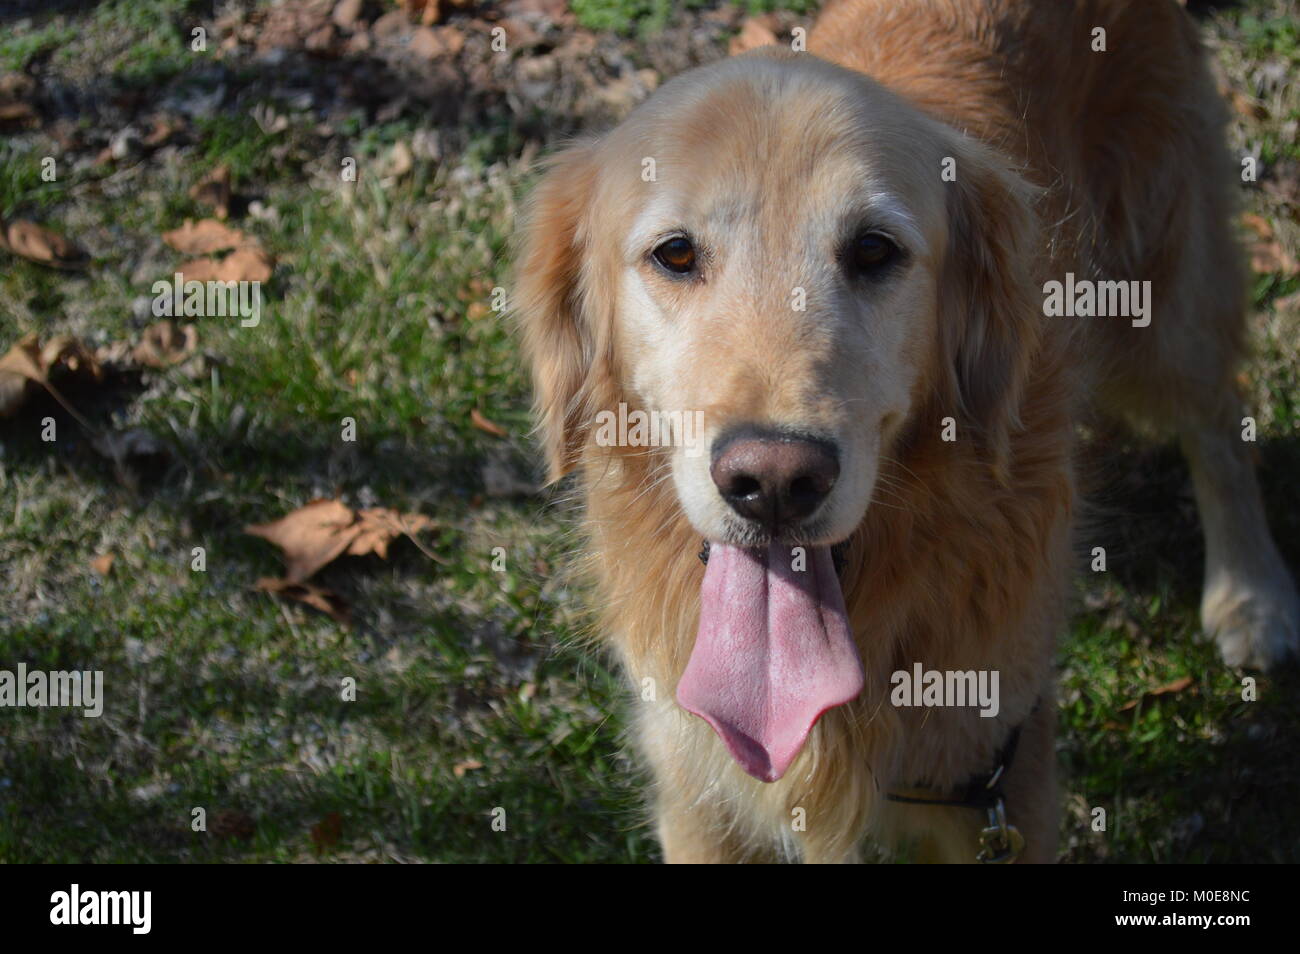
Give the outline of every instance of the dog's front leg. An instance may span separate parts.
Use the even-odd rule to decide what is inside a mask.
[[[716,806],[701,804],[686,806],[673,797],[660,797],[655,804],[656,827],[665,863],[676,864],[718,864],[759,863],[769,859],[756,857],[753,853],[744,851],[731,831],[723,814]]]

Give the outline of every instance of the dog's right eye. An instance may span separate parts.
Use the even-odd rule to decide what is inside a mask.
[[[696,252],[691,242],[683,237],[675,237],[663,243],[654,249],[652,256],[661,267],[675,274],[687,274],[695,270],[696,258]]]

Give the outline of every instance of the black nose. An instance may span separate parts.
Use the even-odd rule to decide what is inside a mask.
[[[748,431],[726,437],[716,446],[710,474],[721,495],[737,514],[761,524],[772,532],[791,528],[814,512],[830,492],[839,474],[839,465],[835,447],[827,442],[809,438]]]

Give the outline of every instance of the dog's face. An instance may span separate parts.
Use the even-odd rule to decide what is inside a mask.
[[[979,148],[866,79],[808,56],[760,52],[697,71],[668,84],[603,141],[577,146],[562,154],[535,193],[519,265],[517,306],[554,475],[566,471],[592,433],[596,414],[619,404],[703,425],[702,434],[683,427],[665,449],[679,503],[701,537],[743,547],[777,541],[828,545],[844,539],[859,525],[873,495],[882,458],[927,397],[946,403],[955,419],[994,448],[1006,427],[1028,338],[1017,263],[1029,223],[1020,183]]]

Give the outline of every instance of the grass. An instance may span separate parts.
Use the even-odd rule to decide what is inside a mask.
[[[168,443],[170,454],[121,476],[58,405],[42,396],[0,427],[0,668],[103,669],[108,703],[99,720],[48,710],[6,710],[0,718],[0,861],[655,861],[658,852],[642,818],[637,770],[622,753],[621,684],[606,660],[577,648],[584,621],[580,588],[562,574],[573,522],[545,498],[496,498],[485,493],[484,466],[531,473],[527,383],[489,291],[505,284],[515,205],[530,183],[525,138],[503,112],[449,136],[441,160],[418,158],[405,178],[382,181],[388,152],[423,128],[418,116],[377,123],[359,112],[336,120],[334,136],[320,136],[315,119],[269,94],[258,101],[288,117],[288,128],[270,133],[252,117],[248,99],[196,120],[180,148],[135,165],[72,168],[54,184],[39,179],[39,158],[54,148],[40,132],[0,139],[0,213],[37,218],[78,238],[94,255],[88,272],[69,276],[7,258],[0,274],[0,345],[31,331],[73,333],[96,345],[135,338],[150,321],[132,306],[180,260],[156,236],[204,213],[186,191],[217,163],[230,164],[238,187],[274,213],[238,218],[278,259],[259,327],[201,319],[202,365],[115,376],[105,387],[67,392],[98,429],[144,428]],[[1295,861],[1298,702],[1294,672],[1258,680],[1259,702],[1242,702],[1242,679],[1195,639],[1200,542],[1184,466],[1170,450],[1123,446],[1097,461],[1096,519],[1111,555],[1111,573],[1080,577],[1077,613],[1061,647],[1062,859],[1070,861]],[[0,59],[9,68],[34,64],[75,86],[87,62],[103,63],[106,89],[203,90],[209,60],[185,49],[185,26],[203,10],[180,0],[102,4],[7,32]],[[354,626],[251,590],[255,580],[281,570],[272,546],[241,532],[318,497],[338,494],[354,506],[380,505],[428,514],[440,525],[421,550],[399,542],[388,559],[343,557],[318,577],[353,606]],[[1296,313],[1273,308],[1300,284],[1268,275],[1257,282],[1252,391],[1261,411],[1262,473],[1277,536],[1293,565],[1300,564],[1300,518],[1288,498],[1300,465]],[[1234,80],[1280,56],[1295,69],[1296,31],[1282,0],[1256,0],[1205,25]],[[1283,128],[1299,116],[1293,88],[1271,92],[1269,118],[1238,120],[1236,147],[1266,142],[1265,159],[1291,156]],[[588,27],[620,31],[670,10],[642,0],[586,0],[573,6]],[[1296,249],[1294,226],[1254,190],[1246,201],[1276,221],[1280,239]],[[501,440],[471,425],[475,408],[509,431]],[[1190,688],[1154,698],[1143,692],[1187,675]],[[110,552],[117,560],[107,579],[91,571],[91,559]],[[340,181],[342,157],[356,157],[360,181]],[[57,419],[57,443],[38,439],[44,416]],[[341,441],[342,418],[356,419],[358,441]],[[190,830],[195,807],[206,810],[208,833]],[[356,702],[341,701],[343,678],[356,679]],[[205,549],[206,571],[191,570],[193,548]],[[1105,833],[1090,829],[1096,807],[1107,812]],[[493,830],[493,809],[505,809],[506,831]],[[502,573],[492,569],[494,547],[507,555]]]

